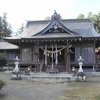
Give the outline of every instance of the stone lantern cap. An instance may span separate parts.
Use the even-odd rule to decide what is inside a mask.
[[[79,62],[84,60],[84,58],[83,60],[81,55],[78,60]]]
[[[19,61],[19,59],[17,55],[16,58],[15,57],[14,61]]]

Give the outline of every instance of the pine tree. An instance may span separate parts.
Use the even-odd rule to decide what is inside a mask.
[[[10,24],[7,22],[7,16],[6,18],[7,14],[5,13],[4,13],[2,18],[0,15],[0,37],[3,37],[10,36],[12,32]]]

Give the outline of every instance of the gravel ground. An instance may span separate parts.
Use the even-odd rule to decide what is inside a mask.
[[[86,79],[86,82],[83,82],[69,81],[66,79],[39,79],[25,78],[21,80],[10,80],[11,78],[11,74],[7,73],[0,72],[0,80],[2,80],[6,82],[7,84],[8,85],[1,90],[0,91],[0,100],[100,100],[100,76],[93,77],[88,76]]]
[[[60,79],[56,80],[58,79],[31,79],[27,78],[22,80],[10,80],[11,76],[11,74],[0,72],[0,80],[2,80],[6,82],[7,84],[8,85],[1,90],[0,91],[0,100],[57,100],[63,93],[65,89],[66,91],[67,85],[67,81],[69,80],[63,79],[64,80]]]

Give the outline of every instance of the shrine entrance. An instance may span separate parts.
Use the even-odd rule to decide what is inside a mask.
[[[57,54],[57,63],[59,65],[59,64],[64,64],[64,61],[65,61],[65,56],[64,55],[65,55],[65,50],[62,50],[62,51],[58,52],[58,54]],[[52,63],[53,62],[54,65],[56,64],[56,54],[55,53],[53,54],[53,59],[52,59],[52,54],[48,54],[48,56],[47,56],[47,61],[50,66]],[[51,52],[52,48],[47,49],[50,50]],[[60,50],[61,48],[58,48]],[[53,60],[53,61],[52,61]]]
[[[58,68],[60,72],[61,71],[65,71],[66,69],[66,46],[57,46],[57,44],[53,45],[47,45],[47,44],[43,47],[44,46],[39,47],[39,61],[41,62],[40,66],[41,65],[43,71],[45,68],[45,72],[47,68],[49,69]]]

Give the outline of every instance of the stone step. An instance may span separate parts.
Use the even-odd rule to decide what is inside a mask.
[[[65,79],[72,80],[76,80],[76,78],[77,77],[73,76],[73,74],[67,74],[69,73],[65,74],[67,73],[63,74],[63,73],[58,74],[54,74],[40,73],[31,73],[30,76],[32,78],[45,78],[49,79],[47,78],[52,79],[52,78],[55,79]]]

